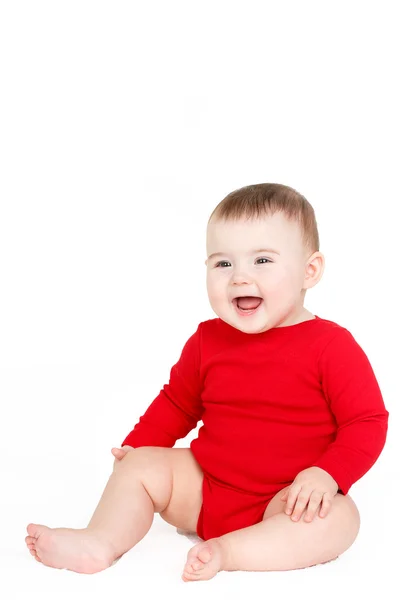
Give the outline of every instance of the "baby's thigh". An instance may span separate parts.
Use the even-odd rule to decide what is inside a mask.
[[[203,472],[189,448],[167,448],[151,446],[152,447],[140,447],[128,453],[125,458],[130,457],[140,472],[140,477],[143,484],[153,502],[155,510],[168,523],[178,528],[195,532],[202,504],[202,494]]]
[[[203,495],[202,497],[203,472],[201,468],[189,448],[172,448],[170,458],[169,457],[173,475],[171,497],[168,505],[164,510],[159,513],[164,520],[177,528],[192,532],[196,532],[197,524],[202,505]]]

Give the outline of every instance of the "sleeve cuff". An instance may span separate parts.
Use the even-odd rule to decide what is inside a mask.
[[[353,483],[346,472],[339,465],[333,461],[329,459],[324,459],[323,457],[310,466],[315,466],[320,468],[326,471],[336,482],[340,491],[346,496]]]

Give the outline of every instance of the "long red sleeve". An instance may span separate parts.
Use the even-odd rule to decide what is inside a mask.
[[[171,369],[169,383],[164,385],[158,396],[154,400],[134,428],[127,436],[121,445],[129,445],[133,447],[150,446],[173,447],[177,439],[184,438],[191,430],[195,428],[202,415],[203,409],[200,397],[199,367],[200,363],[200,324],[195,332],[186,342],[177,363]]]
[[[388,412],[385,408],[381,392],[373,370],[365,353],[348,330],[342,328],[327,345],[320,356],[319,363],[322,387],[330,409],[334,415],[337,425],[336,440],[330,444],[314,465],[326,470],[336,481],[345,495],[353,483],[361,478],[375,463],[385,444],[388,426]]]
[[[276,328],[257,334],[246,334],[217,318],[202,322],[186,343],[178,361],[171,369],[170,379],[122,444],[135,447],[151,445],[173,447],[177,439],[183,438],[202,420],[198,435],[190,444],[193,455],[209,478],[239,490],[263,494],[290,484],[300,471],[312,466],[318,466],[331,474],[345,495],[352,484],[365,474],[377,460],[385,444],[389,414],[384,405],[379,386],[367,356],[348,330],[333,322],[317,318],[287,327]]]

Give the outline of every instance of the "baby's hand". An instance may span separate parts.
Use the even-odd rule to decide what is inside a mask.
[[[311,522],[315,515],[319,506],[322,502],[319,517],[325,517],[331,506],[333,497],[335,496],[339,488],[335,480],[324,470],[318,467],[311,467],[300,472],[296,477],[290,487],[286,489],[280,500],[287,501],[287,506],[284,512],[289,516],[293,510],[292,518],[293,522],[299,520],[308,503],[305,518],[305,522]]]
[[[129,451],[134,450],[134,448],[130,446],[126,445],[121,448],[112,448],[112,450],[111,451],[116,460],[114,461],[114,465],[124,457]]]

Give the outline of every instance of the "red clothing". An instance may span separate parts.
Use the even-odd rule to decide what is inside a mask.
[[[389,414],[385,407],[380,389],[367,356],[348,330],[334,322],[317,317],[312,320],[255,334],[245,334],[218,318],[201,322],[196,331],[187,341],[177,363],[171,368],[170,379],[121,445],[173,447],[177,439],[184,438],[202,420],[203,424],[190,447],[207,480],[239,492],[271,497],[271,491],[290,485],[300,471],[312,466],[318,466],[331,474],[344,494],[373,466],[385,445]]]

